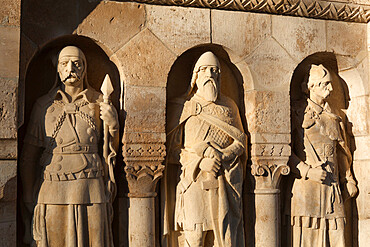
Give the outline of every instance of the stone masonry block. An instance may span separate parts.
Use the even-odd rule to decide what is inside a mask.
[[[124,81],[125,85],[148,86],[158,86],[162,87],[166,86],[167,80],[167,76],[176,58],[176,56],[170,51],[164,45],[149,29],[145,29],[128,42],[125,46],[116,53],[118,59],[122,65],[122,69],[124,76]]]
[[[17,140],[15,139],[0,139],[0,159],[16,159],[17,157]]]
[[[251,133],[278,133],[285,134],[290,133],[290,106],[289,93],[287,92],[256,91],[245,92],[246,112],[246,117],[248,125],[248,131]]]
[[[166,46],[178,55],[180,55],[188,49],[200,44],[210,43],[210,9],[189,8],[185,8],[161,6],[146,5],[147,13],[147,27],[161,40],[166,44]]]
[[[260,90],[288,90],[292,75],[295,68],[297,64],[281,46],[272,38],[268,38],[255,50],[244,60],[248,64],[252,74],[255,85],[255,89]]]
[[[271,16],[245,12],[241,12],[217,10],[211,10],[212,32],[212,42],[218,44],[222,45],[230,49],[237,55],[241,57],[244,57],[251,53],[259,44],[269,36],[271,36]]]
[[[367,29],[366,28],[366,24],[359,23],[355,23],[332,21],[327,21],[327,43],[328,45],[327,50],[332,51],[336,54],[345,55],[355,57],[362,51],[366,51],[367,40],[366,33]]]
[[[16,212],[17,207],[16,203],[17,204],[16,200],[12,201],[6,202],[0,202],[0,224],[4,222],[15,221],[17,213]]]
[[[360,96],[362,97],[351,98],[351,100],[349,103],[349,107],[347,111],[347,114],[349,121],[353,124],[352,131],[355,136],[363,135],[367,135],[369,132],[369,127],[368,125],[370,124],[369,117],[370,119],[369,112],[369,107],[368,96]]]
[[[20,26],[21,4],[21,0],[0,0],[0,7],[1,5],[0,12],[0,24],[3,25]]]
[[[117,51],[120,48],[126,43],[135,35],[140,32],[144,25],[145,19],[145,15],[144,6],[140,4],[134,3],[103,2],[102,2],[83,20],[83,22],[78,27],[77,32],[79,35],[83,35],[91,38],[108,47],[113,52]]]
[[[125,132],[153,132],[157,133],[160,132],[165,133],[165,123],[166,101],[166,92],[165,88],[159,87],[148,87],[126,86],[125,89],[125,100],[124,98],[126,115],[125,126]]]
[[[0,26],[0,55],[1,53],[0,60],[0,77],[6,77],[8,78],[17,77],[19,72],[19,55],[20,33],[20,28],[16,27]]]
[[[16,138],[17,134],[17,79],[6,79],[0,77],[0,138]]]
[[[326,51],[326,44],[325,21],[319,20],[300,18],[274,15],[276,16],[272,16],[272,34],[275,39],[287,50],[290,55],[296,59],[296,62],[300,62],[306,57],[316,52],[322,51]]]
[[[0,246],[3,247],[12,247],[16,246],[16,221],[12,221],[8,222],[0,223]]]
[[[16,200],[17,196],[17,164],[16,160],[1,160],[0,163],[0,202],[8,201],[12,201]]]

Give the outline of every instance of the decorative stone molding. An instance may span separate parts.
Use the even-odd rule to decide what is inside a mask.
[[[251,169],[252,175],[256,177],[257,182],[256,185],[256,189],[278,189],[280,180],[282,175],[287,175],[290,173],[290,169],[287,164],[291,150],[288,144],[270,144],[252,144],[252,162]]]
[[[199,7],[216,9],[233,10],[252,12],[258,12],[262,13],[284,15],[323,19],[352,22],[366,23],[370,21],[370,6],[357,4],[325,1],[301,0],[175,0],[135,0],[134,2],[153,4],[164,5],[188,7]]]
[[[125,165],[126,178],[128,182],[129,190],[128,196],[131,198],[136,198],[155,197],[156,193],[155,191],[157,182],[161,178],[163,174],[164,166],[162,163],[166,154],[165,145],[160,143],[153,143],[149,144],[141,143],[136,143],[132,144],[124,144],[123,149],[123,155],[126,166]]]

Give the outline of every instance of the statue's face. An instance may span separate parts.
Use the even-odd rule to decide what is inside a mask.
[[[215,102],[218,96],[219,90],[220,90],[219,73],[219,69],[217,66],[211,65],[205,65],[199,67],[199,71],[197,73],[197,77],[196,84],[198,89],[197,93],[205,99],[209,101]]]
[[[332,81],[324,80],[319,82],[318,82],[310,89],[311,93],[318,97],[322,99],[326,99],[328,98],[330,94],[333,89],[331,82]]]
[[[83,61],[81,57],[74,55],[68,56],[70,55],[66,55],[64,56],[59,58],[58,63],[58,70],[59,76],[61,80],[65,85],[70,86],[79,86],[83,81],[83,79],[82,79],[85,67],[83,63]]]

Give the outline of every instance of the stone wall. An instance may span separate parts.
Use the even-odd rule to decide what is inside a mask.
[[[264,233],[266,217],[276,217],[269,214],[271,205],[263,204],[254,194],[254,188],[265,192],[272,189],[279,190],[280,177],[287,171],[277,171],[278,166],[284,166],[290,154],[290,86],[295,69],[307,57],[318,52],[333,53],[336,57],[339,75],[348,85],[350,100],[346,111],[353,130],[354,173],[359,185],[360,193],[353,203],[353,246],[365,246],[369,245],[370,213],[368,208],[370,187],[367,176],[369,172],[370,121],[369,96],[370,85],[369,46],[370,24],[232,11],[202,8],[160,6],[126,2],[72,1],[23,1],[20,16],[20,1],[3,0],[2,4],[5,8],[0,11],[0,68],[0,147],[0,224],[1,246],[14,246],[16,235],[16,190],[17,128],[27,121],[26,101],[34,93],[26,88],[46,87],[47,80],[40,74],[40,82],[29,76],[31,62],[48,49],[53,54],[52,46],[60,47],[69,43],[80,44],[82,49],[89,49],[88,44],[72,37],[85,36],[102,49],[120,73],[115,80],[123,128],[123,152],[128,178],[128,185],[122,169],[117,172],[116,179],[120,181],[119,196],[116,202],[115,242],[117,246],[128,246],[128,206],[128,198],[155,197],[156,185],[162,175],[166,136],[166,104],[172,85],[176,85],[176,80],[171,81],[169,76],[174,64],[186,53],[190,64],[201,49],[211,49],[222,58],[225,65],[234,66],[230,73],[234,75],[240,90],[239,105],[244,116],[245,130],[250,134],[249,149],[251,169],[245,195],[246,227],[248,246],[263,246],[264,241],[269,241]],[[156,244],[160,241],[160,219],[157,215],[155,232]],[[181,73],[187,73],[185,69],[173,73],[174,78],[181,78]],[[227,85],[229,77],[225,77],[222,82]],[[141,223],[150,224],[151,220]],[[222,89],[227,92],[227,86]]]
[[[0,2],[1,6],[0,15],[0,105],[0,238],[1,246],[14,246],[16,239],[16,220],[17,186],[17,113],[18,93],[20,45],[20,7],[21,1],[4,0]]]

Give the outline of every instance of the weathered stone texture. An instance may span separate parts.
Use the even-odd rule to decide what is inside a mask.
[[[125,124],[125,131],[132,132],[165,132],[165,114],[166,92],[165,88],[159,87],[148,87],[126,86],[125,89],[125,96],[124,100],[125,104],[125,109],[127,113]]]
[[[17,134],[17,83],[18,83],[16,79],[6,79],[0,77],[0,138],[16,138]]]
[[[11,78],[18,76],[19,65],[19,52],[20,32],[20,28],[16,27],[0,26],[0,55],[1,53],[0,60],[0,77],[4,77]]]
[[[0,246],[3,247],[12,247],[16,246],[16,221],[9,221],[11,222],[6,222],[0,223]]]
[[[14,221],[16,220],[16,211],[17,209],[16,204],[17,204],[15,200],[14,201],[4,202],[0,202],[0,223]]]
[[[366,51],[366,24],[356,23],[348,23],[342,22],[328,21],[326,22],[327,28],[327,47],[328,51],[332,51],[337,54],[344,55],[348,55],[352,57],[356,57],[361,51]]]
[[[353,125],[352,131],[355,136],[366,135],[370,132],[368,130],[370,121],[369,120],[370,116],[369,115],[369,107],[368,96],[361,96],[363,97],[359,97],[353,98],[351,99],[348,111],[348,117],[350,121]]]
[[[1,160],[0,163],[0,175],[1,173],[0,180],[0,202],[7,201],[12,201],[16,200],[17,196],[16,187],[17,181],[16,183],[17,169],[17,164],[15,160]]]
[[[19,26],[20,24],[20,20],[21,0],[0,0],[0,7],[1,5],[0,12],[0,24],[3,25]]]
[[[256,91],[250,91],[245,94],[246,112],[246,116],[248,124],[248,131],[252,133],[258,132],[265,133],[290,133],[290,113],[289,94],[282,92]]]
[[[123,80],[126,85],[155,86],[165,86],[167,81],[167,75],[172,65],[176,58],[176,56],[168,50],[160,40],[152,34],[151,30],[145,29],[128,42],[125,46],[116,53],[117,57],[122,65],[121,69],[122,69],[124,76]]]
[[[144,6],[140,4],[134,3],[101,2],[83,21],[78,27],[77,32],[78,34],[90,37],[98,42],[98,43],[108,47],[113,52],[117,51],[120,48],[126,43],[135,35],[140,32],[144,25],[145,17]]]
[[[241,57],[245,57],[249,54],[269,36],[271,36],[271,16],[252,13],[234,12],[227,11],[211,10],[212,30],[212,42],[214,43],[223,45],[232,51],[237,55]]]
[[[210,9],[184,8],[162,6],[146,5],[147,13],[147,27],[161,40],[166,44],[166,46],[178,55],[179,55],[197,44],[208,43],[210,42]]]
[[[17,140],[13,139],[3,139],[1,140],[0,141],[0,159],[16,159],[17,155]]]
[[[277,90],[277,88],[288,88],[293,72],[297,64],[281,45],[277,43],[274,39],[268,38],[255,50],[245,59],[252,73],[254,82],[256,86],[255,90],[256,89],[273,90]]]
[[[272,16],[272,35],[288,52],[297,62],[299,62],[309,55],[316,52],[326,50],[326,42],[322,42],[326,39],[325,21],[321,20],[306,19],[300,18],[281,16]]]

